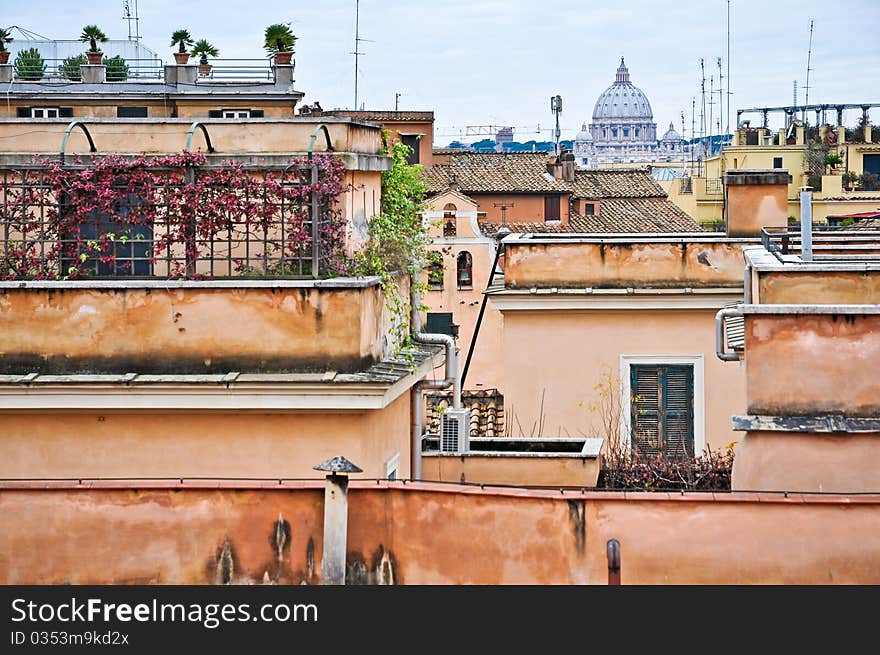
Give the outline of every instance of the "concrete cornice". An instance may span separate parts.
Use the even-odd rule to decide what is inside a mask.
[[[694,289],[683,288],[673,289],[574,289],[506,290],[488,293],[493,306],[500,311],[571,310],[628,310],[632,311],[680,309],[684,310],[701,309],[720,309],[734,302],[741,302],[743,297],[741,289],[727,287]]]
[[[392,383],[368,382],[333,382],[334,373],[249,375],[235,373],[212,375],[148,376],[124,375],[0,376],[0,412],[45,412],[110,411],[123,413],[144,413],[178,411],[221,412],[235,411],[278,412],[311,410],[332,411],[358,411],[382,409],[411,389],[414,384],[429,374],[438,363],[435,357],[429,357],[410,373]]]
[[[205,280],[133,279],[129,278],[106,280],[99,279],[47,281],[0,281],[0,289],[56,289],[61,290],[94,289],[106,290],[139,289],[165,290],[178,289],[234,289],[257,288],[308,288],[331,289],[357,289],[377,286],[382,282],[378,276],[367,276],[362,278],[333,278],[320,280],[304,279],[254,279],[244,278]]]

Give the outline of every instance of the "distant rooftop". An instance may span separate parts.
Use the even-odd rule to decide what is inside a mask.
[[[354,110],[332,109],[334,110],[324,111],[324,115],[330,115],[347,117],[379,122],[407,121],[418,122],[433,122],[434,118],[434,111],[411,111],[405,110],[397,111],[375,110]]]

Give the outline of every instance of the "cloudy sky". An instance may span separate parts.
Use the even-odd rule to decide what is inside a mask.
[[[549,96],[563,95],[562,138],[571,138],[583,122],[589,122],[596,96],[612,82],[621,55],[625,56],[634,82],[647,94],[662,132],[672,120],[680,131],[682,110],[686,113],[686,129],[689,133],[692,98],[700,106],[700,58],[705,58],[707,95],[710,74],[718,85],[717,57],[726,58],[726,0],[659,2],[652,0],[515,0],[511,1],[447,0],[427,3],[410,0],[360,0],[360,25],[362,58],[359,76],[359,102],[371,109],[391,109],[399,92],[401,109],[434,109],[436,116],[436,143],[444,144],[462,134],[466,125],[515,125],[517,140],[550,139]],[[791,104],[793,79],[801,88],[799,102],[804,100],[810,18],[815,20],[810,87],[810,102],[880,102],[880,2],[876,0],[731,0],[731,109]],[[297,86],[306,93],[305,102],[319,100],[324,108],[354,106],[353,50],[355,31],[355,0],[269,0],[184,3],[174,0],[140,0],[141,33],[145,43],[170,60],[169,34],[181,26],[217,45],[223,57],[261,57],[262,31],[271,22],[290,22],[299,39],[296,49]],[[5,0],[2,22],[24,27],[51,38],[75,38],[83,24],[98,23],[111,38],[125,38],[128,30],[122,18],[123,0],[92,0],[84,4],[63,0]],[[873,123],[880,123],[880,110],[873,110]]]

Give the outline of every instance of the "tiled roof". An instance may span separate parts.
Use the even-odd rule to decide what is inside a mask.
[[[641,198],[654,197],[665,198],[667,194],[646,169],[602,169],[598,170],[585,170],[577,171],[575,175],[575,182],[571,185],[574,198],[598,199],[613,198]]]
[[[570,222],[574,231],[586,233],[600,232],[605,233],[674,232],[699,232],[704,231],[697,222],[675,204],[665,198],[626,198],[601,201],[598,215],[590,216],[582,216],[573,212]]]
[[[872,218],[868,219],[859,220],[850,225],[845,228],[847,230],[872,231],[880,230],[880,218]]]
[[[598,215],[583,216],[573,211],[569,224],[536,222],[508,222],[504,225],[513,233],[632,233],[657,232],[699,232],[704,231],[701,226],[682,210],[666,198],[602,199]],[[480,222],[480,229],[487,236],[494,237],[501,225],[488,222]]]
[[[466,390],[462,392],[462,406],[471,410],[470,425],[470,437],[497,437],[506,436],[505,431],[504,401],[503,395],[496,389],[487,389],[483,390]],[[426,433],[432,435],[440,435],[440,414],[447,408],[452,407],[451,392],[441,392],[427,395],[427,412]]]
[[[436,164],[425,174],[429,193],[438,193],[454,185],[465,193],[567,192],[571,190],[570,185],[547,174],[545,169],[549,156],[545,153],[479,153],[467,152],[452,155],[448,163]]]
[[[369,110],[332,110],[323,112],[325,115],[329,115],[359,119],[378,122],[410,121],[419,122],[434,121],[434,111],[383,111],[379,110],[375,111]]]

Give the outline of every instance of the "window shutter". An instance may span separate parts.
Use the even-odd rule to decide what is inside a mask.
[[[252,110],[254,109],[250,110],[250,117],[253,118],[263,118],[264,116],[264,110]]]
[[[560,196],[545,196],[545,221],[556,221],[560,220]]]
[[[651,456],[660,453],[660,403],[659,368],[655,366],[640,366],[633,365],[630,370],[631,378],[631,400],[632,414],[631,418],[632,446],[641,454]]]
[[[208,113],[208,117],[211,118],[222,118],[223,114],[222,115],[222,110],[209,110]]]
[[[147,107],[135,106],[133,107],[121,106],[117,108],[117,118],[144,118],[148,117],[148,112]]]
[[[16,107],[16,116],[19,118],[31,118],[31,107]]]
[[[73,118],[73,107],[59,107],[59,117],[69,118]]]
[[[663,379],[663,436],[664,454],[670,458],[679,458],[693,455],[694,447],[693,422],[693,366],[669,366],[665,368]]]

